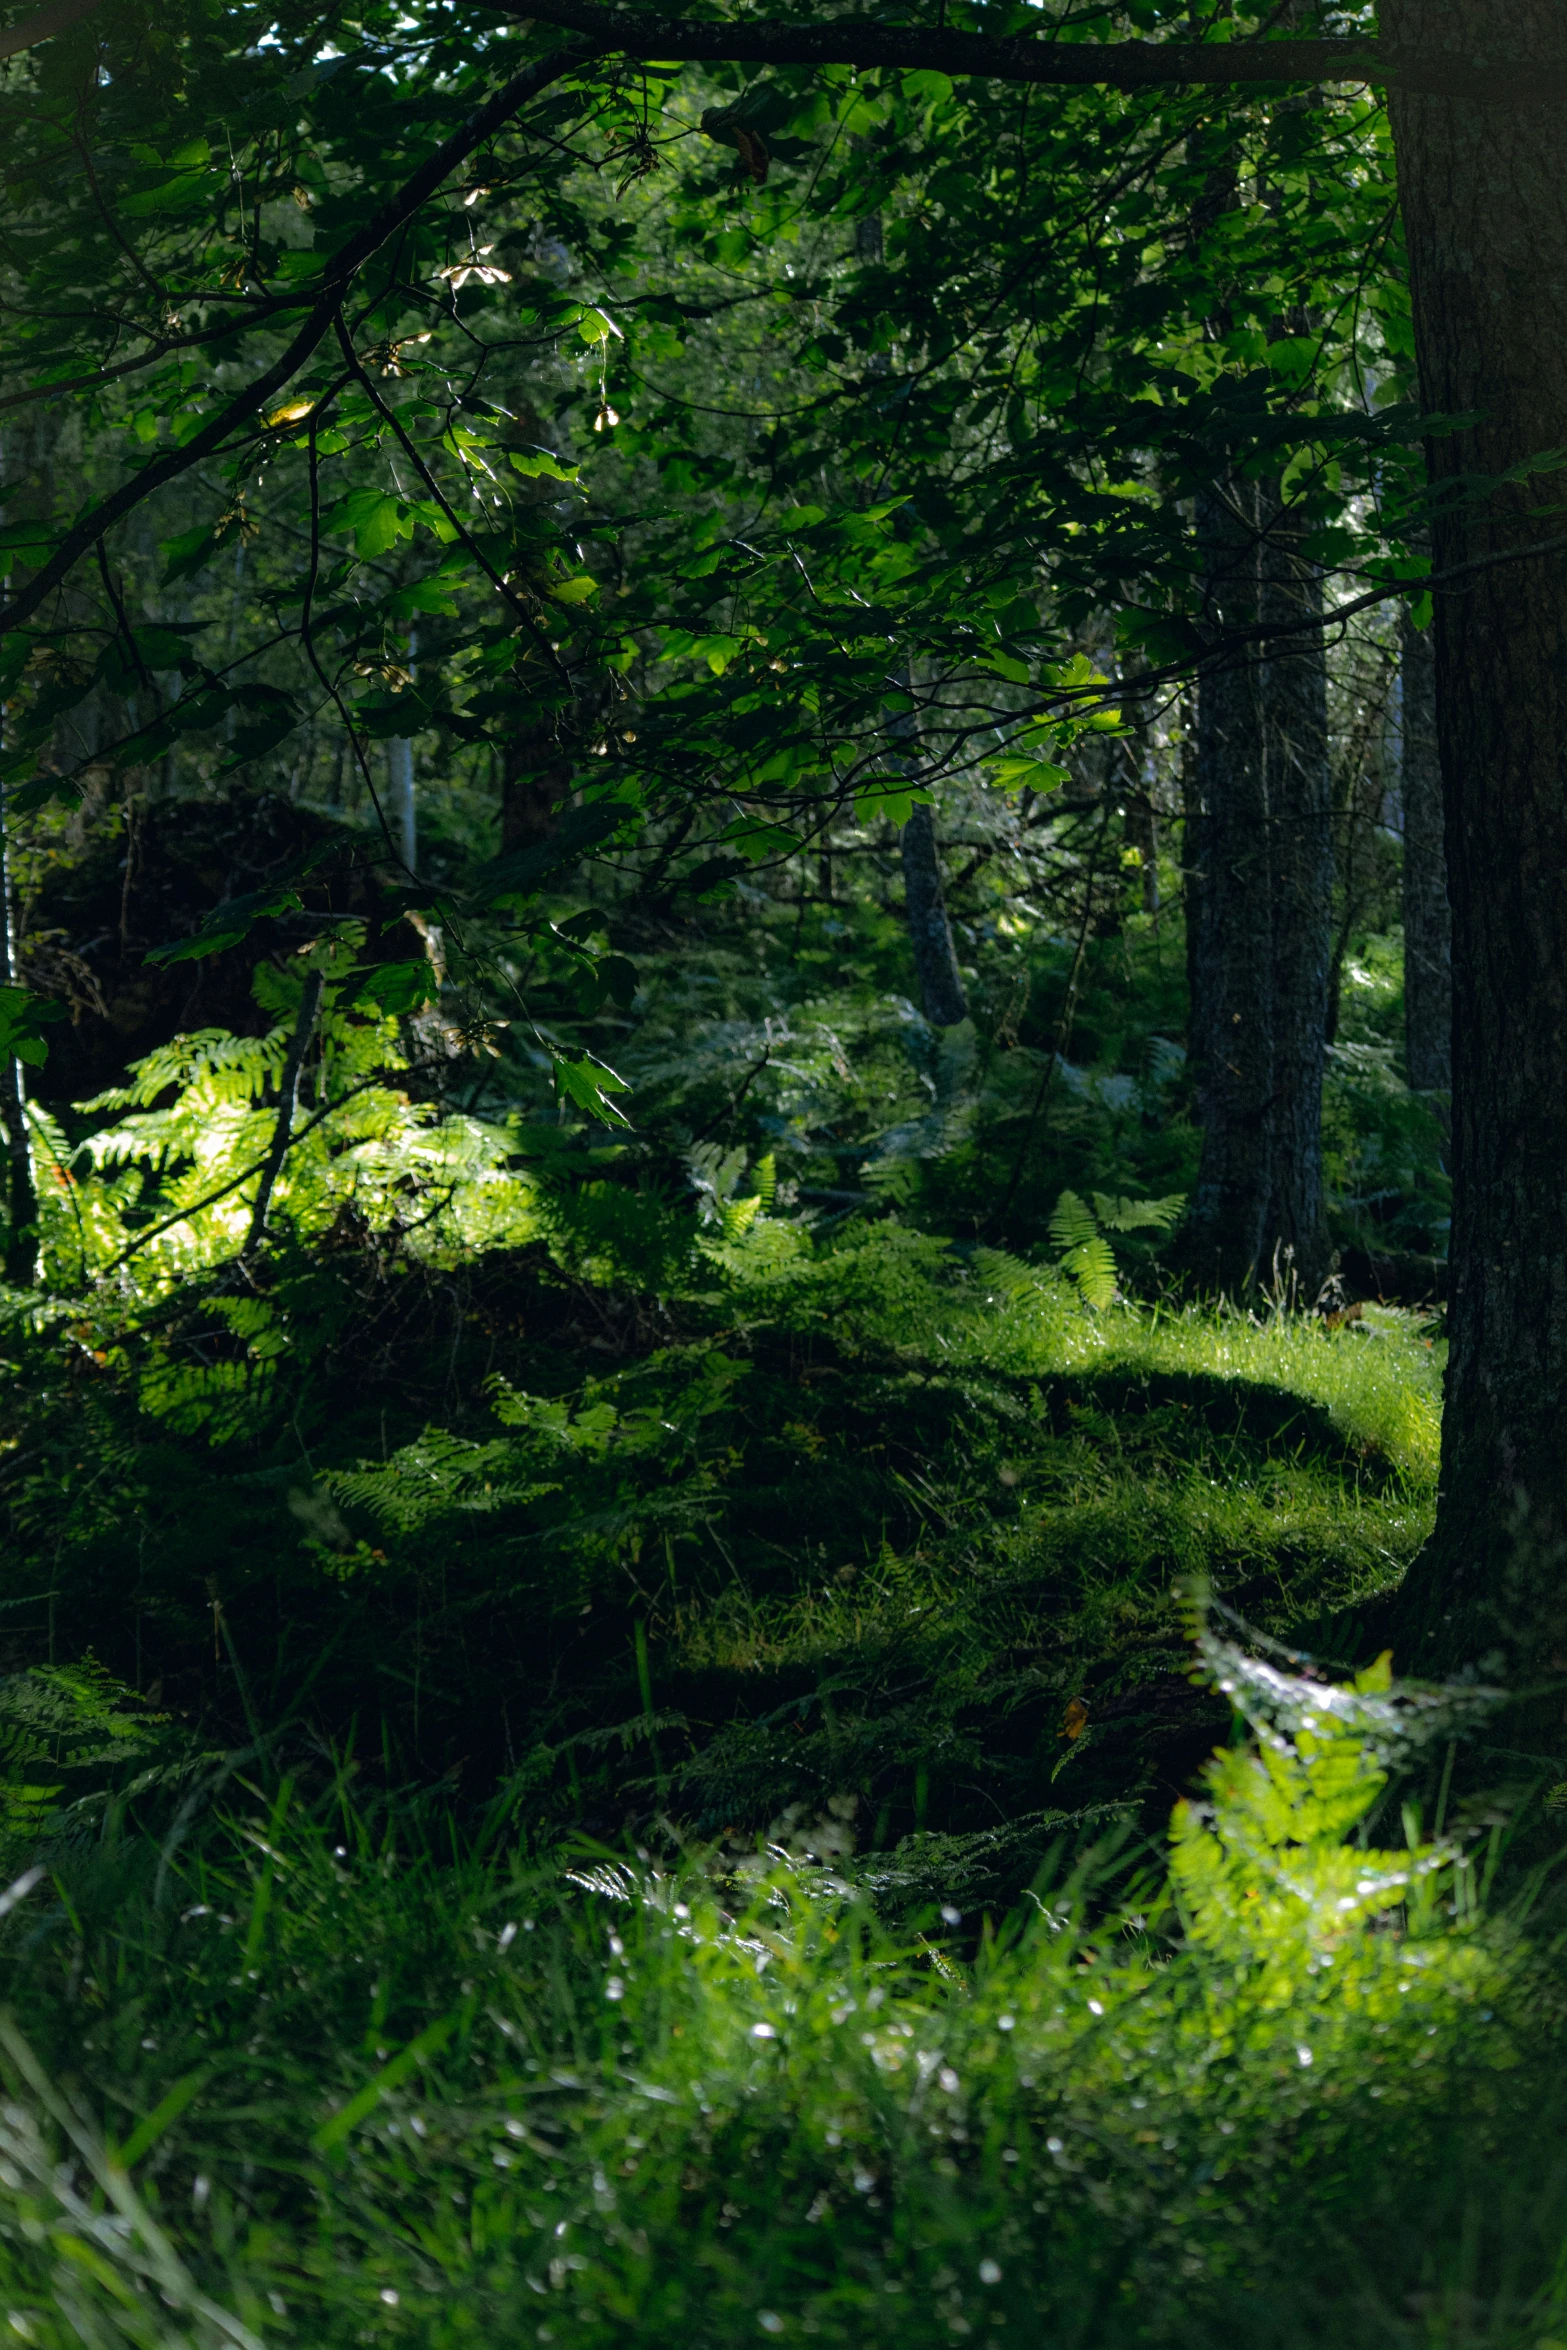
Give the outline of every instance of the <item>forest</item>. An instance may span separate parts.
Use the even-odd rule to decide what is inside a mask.
[[[1547,0],[844,0],[767,16],[739,0],[51,0],[0,33],[0,2314],[37,2350],[219,2350],[1000,2343],[1559,2350],[1567,2343],[1567,661],[1566,25]]]

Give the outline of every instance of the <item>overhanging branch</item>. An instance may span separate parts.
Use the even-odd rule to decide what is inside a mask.
[[[0,636],[27,620],[112,527],[157,490],[221,448],[234,431],[252,422],[311,358],[331,326],[350,283],[382,247],[436,193],[452,171],[544,88],[588,61],[589,53],[576,46],[555,51],[525,67],[468,118],[329,261],[316,284],[302,286],[290,307],[306,315],[279,358],[225,404],[186,444],[157,456],[81,517],[46,562],[0,609]]]
[[[99,0],[50,0],[48,4],[13,27],[0,31],[0,61],[22,52],[66,29],[91,13]]]
[[[603,49],[635,58],[816,68],[826,66],[919,71],[1059,87],[1106,87],[1124,90],[1213,86],[1228,89],[1296,84],[1377,83],[1419,93],[1475,99],[1567,98],[1567,64],[1475,61],[1451,53],[1346,39],[1287,39],[1229,43],[1153,42],[1078,43],[973,34],[936,27],[902,27],[846,16],[826,21],[696,19],[576,0],[481,0],[496,12],[581,33]]]

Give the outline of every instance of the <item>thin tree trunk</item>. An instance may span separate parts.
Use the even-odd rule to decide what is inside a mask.
[[[1186,1051],[1193,1078],[1195,1112],[1201,1123],[1201,1044],[1206,1035],[1202,997],[1206,965],[1203,937],[1204,899],[1202,880],[1206,854],[1202,794],[1204,764],[1200,752],[1200,699],[1194,687],[1186,699],[1183,714],[1181,873],[1187,995]]]
[[[38,1206],[25,1104],[24,1064],[9,1054],[0,1060],[0,1127],[3,1131],[7,1163],[5,1277],[13,1286],[28,1287],[36,1281],[39,1261]],[[17,986],[20,982],[9,824],[5,788],[0,782],[0,985]]]
[[[935,1028],[951,1027],[968,1018],[968,1008],[946,904],[932,807],[917,804],[903,827],[900,842],[907,923],[920,998],[926,1019]],[[887,732],[903,746],[907,755],[897,762],[907,775],[917,774],[918,719],[912,709],[890,715]],[[912,671],[904,666],[897,679],[904,693],[912,693]]]
[[[1443,830],[1442,781],[1436,729],[1436,656],[1433,630],[1414,628],[1406,613],[1401,627],[1404,983],[1405,1005],[1406,1073],[1410,1086],[1421,1091],[1449,1091],[1452,1077],[1451,1044],[1452,1012],[1451,927]]]
[[[1298,554],[1299,529],[1276,499],[1265,495],[1259,608],[1265,626],[1304,625],[1301,637],[1269,639],[1261,679],[1268,807],[1272,932],[1273,1077],[1270,1146],[1273,1160],[1266,1274],[1291,1275],[1300,1302],[1311,1304],[1327,1275],[1329,1255],[1323,1189],[1321,1109],[1332,941],[1334,859],[1325,659],[1321,627],[1321,575]]]
[[[1198,677],[1194,792],[1198,813],[1200,914],[1191,962],[1193,985],[1189,1035],[1203,1137],[1198,1176],[1179,1244],[1180,1261],[1201,1285],[1228,1293],[1244,1291],[1263,1273],[1272,1197],[1271,1106],[1274,1087],[1272,1021],[1273,954],[1265,763],[1258,666],[1243,653],[1219,653]],[[1232,475],[1197,499],[1196,530],[1210,626],[1248,626],[1256,620],[1258,592],[1254,491]]]
[[[920,805],[913,810],[900,836],[906,912],[917,982],[925,1016],[934,1028],[954,1027],[969,1015],[946,904],[932,808]],[[879,265],[885,257],[881,215],[867,213],[854,224],[854,257],[863,266]],[[912,745],[917,739],[917,722],[911,713],[900,713],[891,720],[889,731]],[[868,374],[883,375],[890,371],[886,353],[872,353],[867,362]],[[909,678],[906,670],[901,681],[907,691]],[[830,880],[822,893],[830,895]]]
[[[1473,486],[1560,446],[1567,407],[1567,177],[1562,170],[1562,112],[1556,102],[1394,94],[1390,102],[1411,278],[1422,399],[1429,412],[1477,419],[1429,444],[1435,577],[1471,565],[1453,590],[1436,589],[1437,727],[1443,780],[1454,981],[1450,1352],[1436,1533],[1408,1580],[1408,1610],[1430,1656],[1475,1656],[1500,1643],[1516,1668],[1553,1663],[1567,1637],[1567,770],[1567,556],[1526,551],[1559,535],[1555,485],[1526,477],[1479,496]],[[1564,62],[1560,0],[1382,0],[1382,34],[1393,45]]]
[[[932,808],[916,805],[903,828],[901,844],[908,927],[924,1014],[933,1027],[953,1027],[969,1016],[944,895]]]

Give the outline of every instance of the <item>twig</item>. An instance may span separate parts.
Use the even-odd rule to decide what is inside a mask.
[[[387,850],[394,862],[413,878],[394,840],[350,712],[335,684],[329,679],[316,652],[311,623],[315,590],[319,574],[320,540],[319,469],[316,432],[321,408],[319,402],[309,418],[308,443],[308,468],[310,511],[310,554],[301,613],[301,640],[310,664],[322,688],[338,712],[353,756],[363,778]]]
[[[105,1278],[158,1237],[222,1201],[264,1169],[271,1154],[248,1164],[222,1186],[137,1236],[99,1271],[96,1278]],[[314,1114],[304,1125],[291,1132],[285,1145],[285,1154],[362,1092],[385,1082],[388,1072],[380,1070],[349,1089],[346,1093]],[[396,1074],[403,1076],[417,1074],[441,1064],[434,1059],[412,1064]]]
[[[183,448],[159,455],[84,514],[29,581],[0,608],[0,635],[28,620],[108,530],[158,490],[222,448],[233,430],[253,417],[307,364],[330,327],[354,278],[439,189],[452,170],[503,127],[520,108],[554,82],[591,61],[591,54],[574,47],[555,50],[529,64],[479,107],[418,168],[403,185],[332,258],[325,280],[302,325],[278,359],[222,407]],[[315,289],[303,288],[266,306],[297,311]],[[0,55],[9,53],[0,38]]]
[[[383,398],[364,369],[340,310],[334,324],[348,366],[369,400],[390,427],[463,546],[513,612],[561,680],[569,684],[568,671],[524,602],[491,564],[454,511],[438,481],[390,405]]]
[[[272,1144],[262,1171],[242,1256],[250,1256],[264,1237],[272,1193],[289,1144],[305,1056],[313,1034],[325,984],[325,974],[318,967],[307,972],[298,1019],[289,1046],[280,1086],[280,1100]]]

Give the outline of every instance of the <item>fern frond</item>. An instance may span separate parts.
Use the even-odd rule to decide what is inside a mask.
[[[337,1471],[324,1480],[336,1499],[364,1508],[395,1533],[413,1533],[430,1519],[454,1510],[483,1513],[508,1505],[524,1504],[559,1488],[551,1483],[517,1478],[517,1447],[504,1439],[481,1445],[437,1429],[428,1429],[413,1444],[401,1448],[384,1464],[362,1464],[357,1471]]]
[[[986,1289],[1000,1295],[1010,1303],[1039,1292],[1042,1286],[1040,1270],[1004,1251],[987,1248],[975,1248],[970,1259],[971,1268]]]
[[[719,1220],[724,1240],[732,1244],[743,1239],[760,1213],[763,1205],[760,1195],[742,1199],[722,1200],[718,1203]]]
[[[1099,1237],[1099,1230],[1093,1210],[1073,1191],[1067,1190],[1061,1194],[1051,1216],[1048,1229],[1052,1240],[1063,1253],[1087,1246]]]
[[[1171,1195],[1155,1200],[1116,1198],[1096,1192],[1092,1198],[1100,1226],[1108,1231],[1169,1230],[1177,1221],[1187,1201],[1184,1193]]]
[[[1063,1268],[1074,1280],[1085,1303],[1096,1311],[1104,1311],[1114,1301],[1116,1290],[1116,1264],[1110,1245],[1100,1234],[1072,1249],[1063,1259]]]

